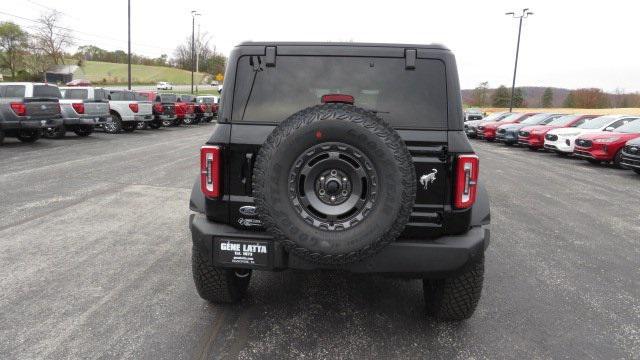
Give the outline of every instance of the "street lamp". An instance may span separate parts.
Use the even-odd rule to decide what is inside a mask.
[[[131,90],[131,2],[132,1],[128,0],[128,59],[127,63],[128,75],[128,90]]]
[[[195,59],[195,17],[201,15],[196,10],[192,10],[191,12],[192,18],[192,33],[191,54],[191,60],[192,64],[191,69],[191,94],[195,93],[194,92],[194,81]]]
[[[510,112],[512,111],[514,102],[514,92],[518,62],[519,50],[521,35],[522,23],[523,19],[535,13],[529,11],[529,8],[524,8],[519,16],[514,13],[516,12],[508,12],[504,15],[510,15],[514,18],[519,18],[519,27],[516,53],[513,77],[511,92],[510,107]]]

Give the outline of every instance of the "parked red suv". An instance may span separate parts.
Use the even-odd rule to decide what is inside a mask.
[[[498,122],[490,122],[481,124],[478,128],[478,138],[487,140],[488,141],[494,141],[496,137],[496,131],[499,126],[506,124],[515,123],[519,123],[529,117],[538,113],[515,113],[510,115]]]
[[[601,132],[586,134],[579,136],[575,142],[574,155],[585,159],[593,163],[599,163],[603,161],[612,162],[619,167],[622,159],[622,149],[628,141],[640,137],[640,119],[636,119],[616,129],[607,130],[608,128]]]
[[[518,143],[522,145],[527,146],[532,150],[540,149],[544,147],[544,143],[545,135],[551,130],[555,128],[575,127],[583,123],[587,120],[597,117],[597,115],[586,115],[573,114],[560,117],[545,125],[534,125],[525,127],[520,130],[518,136]]]

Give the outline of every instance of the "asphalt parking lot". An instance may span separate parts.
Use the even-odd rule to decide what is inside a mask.
[[[591,165],[586,162],[475,141],[474,145],[481,158],[481,174],[492,199],[492,243],[488,250],[485,285],[477,313],[463,323],[439,323],[424,316],[421,282],[373,276],[294,272],[254,274],[247,299],[237,306],[213,306],[198,298],[191,277],[188,197],[197,171],[198,149],[211,132],[212,124],[181,128],[170,128],[116,135],[97,133],[90,137],[47,140],[25,145],[9,138],[0,150],[0,348],[1,358],[147,358],[152,359],[291,358],[638,358],[640,347],[640,177],[633,172]]]

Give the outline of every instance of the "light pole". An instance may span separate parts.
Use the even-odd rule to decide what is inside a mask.
[[[192,33],[191,54],[191,60],[192,64],[191,69],[191,94],[195,93],[194,92],[194,82],[195,60],[195,17],[200,15],[196,10],[192,10],[191,12],[192,16]]]
[[[131,90],[131,0],[128,0],[128,90]]]
[[[517,45],[515,60],[514,70],[512,83],[510,105],[510,112],[512,111],[514,103],[514,92],[516,77],[518,61],[520,41],[521,37],[521,32],[523,19],[535,13],[529,11],[529,8],[524,8],[519,16],[514,13],[516,12],[509,12],[504,15],[510,15],[514,18],[519,18],[519,25]]]
[[[198,47],[200,39],[200,22],[198,25],[198,43],[196,43],[195,51],[196,55],[196,73],[199,73],[199,47]],[[196,93],[198,93],[198,84],[196,84]]]

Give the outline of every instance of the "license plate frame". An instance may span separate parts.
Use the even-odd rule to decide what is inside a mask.
[[[226,238],[215,238],[214,243],[214,257],[216,262],[223,266],[228,267],[254,268],[258,269],[272,268],[273,251],[272,242],[268,241]]]

